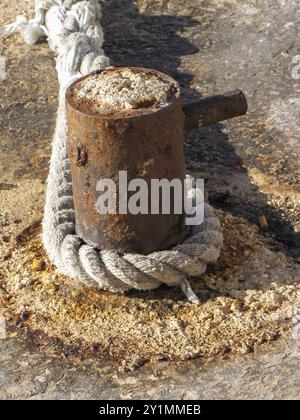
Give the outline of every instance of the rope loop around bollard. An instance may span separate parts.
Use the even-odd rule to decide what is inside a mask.
[[[172,286],[180,286],[190,302],[199,304],[199,300],[191,288],[188,280],[192,277],[199,277],[205,272],[208,264],[215,263],[219,256],[223,240],[219,219],[215,216],[213,208],[206,203],[204,207],[204,221],[201,225],[193,227],[185,241],[169,250],[154,252],[148,255],[129,253],[120,254],[110,250],[99,251],[85,243],[76,233],[70,164],[66,149],[67,129],[65,99],[66,88],[76,79],[93,71],[105,69],[111,64],[101,48],[103,41],[103,33],[99,21],[101,10],[97,0],[80,1],[76,0],[36,0],[35,10],[36,16],[31,20],[19,15],[15,22],[0,28],[0,35],[8,36],[14,33],[20,33],[27,44],[34,44],[41,37],[47,37],[50,47],[57,54],[56,65],[60,86],[59,103],[48,178],[43,225],[43,243],[50,260],[64,274],[87,284],[114,292],[124,292],[130,289],[148,290],[156,288],[163,283]]]

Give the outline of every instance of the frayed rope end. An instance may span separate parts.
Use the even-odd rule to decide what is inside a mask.
[[[194,304],[200,305],[200,300],[197,296],[192,289],[190,284],[186,277],[181,282],[181,284],[180,285],[183,292],[186,296],[189,302],[193,303]]]

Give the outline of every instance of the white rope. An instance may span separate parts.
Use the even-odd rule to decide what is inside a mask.
[[[14,33],[20,33],[26,43],[33,44],[41,37],[48,37],[49,46],[57,55],[56,67],[60,85],[59,104],[49,172],[43,223],[43,242],[49,258],[62,273],[91,285],[115,292],[123,292],[133,288],[141,290],[153,289],[164,283],[170,286],[180,286],[190,301],[194,303],[200,302],[192,290],[188,281],[189,277],[198,277],[204,273],[208,264],[214,263],[218,259],[223,239],[219,221],[210,205],[204,204],[204,223],[191,229],[189,237],[182,243],[169,250],[154,252],[147,256],[133,253],[121,254],[113,251],[103,250],[99,251],[88,245],[76,235],[70,166],[66,150],[67,128],[65,102],[65,91],[72,81],[92,71],[109,67],[109,60],[102,51],[103,33],[99,21],[101,11],[97,0],[80,1],[76,0],[36,0],[35,19],[28,20],[24,17],[18,16],[15,22],[0,28],[0,34],[8,36]]]

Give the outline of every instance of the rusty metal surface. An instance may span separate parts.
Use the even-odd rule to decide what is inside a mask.
[[[114,249],[122,251],[136,251],[147,254],[153,251],[167,248],[183,239],[184,233],[184,215],[175,214],[171,204],[171,214],[99,214],[95,206],[100,193],[96,191],[96,183],[105,177],[114,180],[117,186],[117,198],[118,194],[119,171],[127,171],[128,182],[135,178],[143,178],[150,187],[151,179],[179,179],[183,181],[185,174],[185,167],[183,147],[184,141],[183,137],[184,117],[182,109],[179,85],[168,76],[158,73],[162,77],[172,81],[177,88],[177,92],[169,104],[154,110],[148,110],[141,114],[135,115],[129,111],[127,115],[92,115],[83,108],[77,108],[71,94],[77,82],[71,85],[67,93],[68,140],[67,145],[69,157],[71,161],[74,203],[76,216],[76,231],[86,242],[99,248]],[[149,70],[140,68],[141,71]]]
[[[183,111],[185,115],[185,128],[186,130],[212,124],[240,116],[246,114],[248,107],[246,98],[242,91],[237,90],[232,92],[228,92],[224,94],[216,95],[210,97],[206,97],[199,100],[188,103],[183,106]]]

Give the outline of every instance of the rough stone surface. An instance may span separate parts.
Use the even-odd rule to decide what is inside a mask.
[[[117,1],[103,2],[103,24],[106,36],[104,48],[114,64],[151,67],[169,74],[181,83],[186,101],[202,96],[239,88],[244,90],[249,100],[248,116],[190,132],[186,135],[186,158],[189,172],[205,179],[208,199],[218,210],[224,231],[225,245],[219,263],[193,284],[203,303],[197,307],[186,302],[179,291],[164,288],[148,293],[131,292],[123,297],[82,288],[57,273],[46,258],[39,238],[45,187],[57,101],[57,85],[53,57],[44,43],[28,47],[17,36],[0,42],[0,54],[6,58],[7,68],[6,80],[0,82],[0,168],[1,253],[0,296],[9,326],[7,340],[0,340],[0,398],[176,398],[299,398],[299,281],[299,197],[299,157],[300,123],[299,104],[300,81],[292,78],[292,58],[299,53],[299,2],[279,0],[207,1]],[[16,13],[33,14],[32,2],[4,1],[0,24],[13,20]],[[261,229],[262,215],[266,222]]]
[[[299,369],[300,346],[294,343],[278,344],[254,355],[241,356],[233,361],[218,361],[205,367],[199,360],[182,363],[163,362],[141,366],[138,370],[123,373],[110,366],[105,366],[96,359],[82,360],[78,357],[55,354],[43,353],[43,341],[39,342],[39,351],[37,351],[37,343],[32,341],[32,337],[24,338],[22,335],[0,343],[0,399],[94,399],[98,400],[109,399],[185,399],[282,399],[299,400],[300,373]]]

